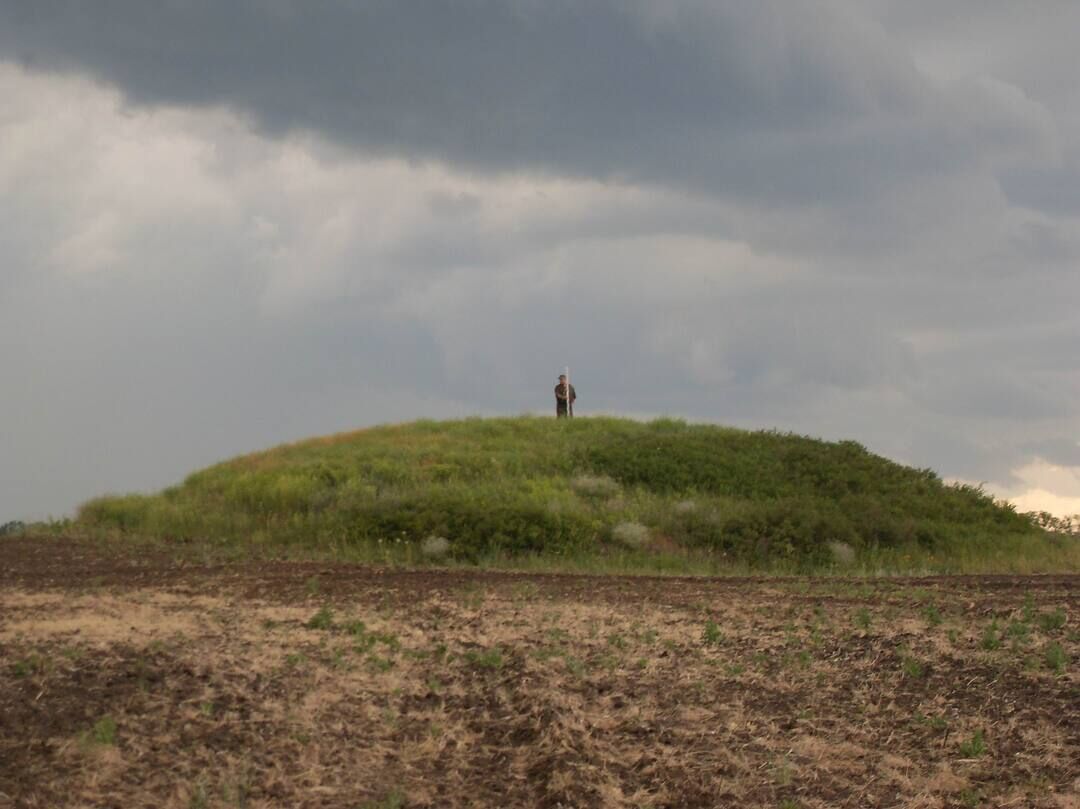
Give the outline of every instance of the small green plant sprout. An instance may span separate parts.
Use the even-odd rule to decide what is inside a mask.
[[[717,623],[711,619],[706,622],[703,632],[703,644],[711,646],[716,646],[722,644],[724,640],[724,636]]]
[[[1031,592],[1027,592],[1025,595],[1024,602],[1022,609],[1022,620],[1027,623],[1031,623],[1035,617],[1035,604],[1033,596]]]
[[[317,595],[320,591],[320,581],[318,575],[313,575],[305,581],[305,592],[309,595]]]
[[[117,725],[114,719],[107,715],[100,718],[84,736],[84,741],[91,745],[110,746],[116,744]]]
[[[188,805],[188,809],[206,809],[209,805],[209,797],[206,785],[200,777],[191,790]]]
[[[394,667],[395,663],[393,659],[386,657],[381,657],[372,653],[367,659],[367,666],[372,671],[380,673],[385,673]]]
[[[394,789],[379,798],[368,800],[360,804],[360,809],[401,809],[404,805],[405,798],[403,793],[399,789]]]
[[[627,642],[624,636],[618,633],[612,633],[607,636],[608,645],[619,650],[625,650],[627,647]]]
[[[469,665],[475,668],[491,670],[498,670],[503,666],[504,662],[502,652],[499,646],[491,649],[482,651],[472,650],[468,651],[464,654],[464,658]]]
[[[1066,615],[1064,611],[1059,608],[1055,608],[1052,612],[1038,614],[1037,618],[1037,622],[1041,630],[1046,633],[1051,633],[1060,630],[1066,624]]]
[[[922,613],[924,618],[929,625],[933,627],[939,626],[944,621],[941,613],[937,606],[933,604],[928,604],[923,608]]]
[[[971,738],[961,742],[959,748],[960,754],[965,758],[976,758],[986,753],[987,747],[982,729],[976,729]]]
[[[1030,626],[1024,622],[1015,620],[1010,622],[1005,631],[1006,636],[1015,642],[1020,643],[1026,642],[1030,635]]]
[[[869,611],[867,608],[863,607],[856,612],[853,618],[853,622],[856,627],[863,630],[868,630],[871,624],[871,616]]]
[[[1047,645],[1044,651],[1044,660],[1048,668],[1055,672],[1055,674],[1061,675],[1065,673],[1068,662],[1068,656],[1060,643],[1055,642]]]
[[[789,798],[780,801],[778,805],[778,809],[800,809],[800,804],[796,800]]]
[[[306,624],[307,628],[319,630],[329,630],[333,628],[334,623],[332,610],[328,607],[324,606],[310,618]]]
[[[969,809],[974,809],[982,803],[983,798],[981,792],[977,790],[965,789],[960,792],[959,798],[963,806]]]
[[[901,667],[905,677],[911,679],[921,679],[925,673],[925,667],[920,661],[909,653],[904,653],[901,658]]]
[[[38,654],[32,654],[25,658],[17,661],[12,666],[12,673],[17,677],[27,677],[34,674],[40,675],[46,671],[46,659]]]
[[[564,656],[564,663],[568,671],[574,676],[579,678],[584,677],[586,670],[585,664],[580,660],[572,656],[566,655],[568,656]]]
[[[981,648],[987,651],[993,651],[1001,648],[1001,632],[997,621],[995,618],[986,628],[981,637],[980,644]]]
[[[940,715],[931,716],[927,716],[920,714],[916,714],[916,721],[926,725],[932,729],[940,732],[948,729],[948,723],[944,716]]]

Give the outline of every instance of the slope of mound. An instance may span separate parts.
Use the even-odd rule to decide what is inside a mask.
[[[854,442],[833,443],[776,432],[751,432],[666,419],[646,423],[607,417],[566,421],[525,417],[438,422],[424,421],[309,440],[233,459],[193,474],[180,485],[151,496],[107,497],[88,502],[77,519],[84,526],[165,538],[298,544],[313,548],[378,548],[410,558],[447,556],[468,561],[527,554],[566,556],[620,550],[633,554],[695,551],[721,559],[805,569],[888,551],[920,556],[1037,541],[1043,536],[1030,522],[973,487],[945,485],[932,471],[909,468],[872,454]]]

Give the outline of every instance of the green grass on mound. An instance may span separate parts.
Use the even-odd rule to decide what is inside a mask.
[[[178,540],[200,540],[231,547],[342,554],[365,559],[483,563],[509,559],[518,566],[667,568],[689,572],[763,568],[796,572],[835,568],[950,571],[1013,570],[1020,572],[1080,567],[1077,541],[1049,536],[975,487],[946,485],[932,471],[907,468],[870,453],[853,441],[833,443],[773,432],[751,432],[666,419],[646,423],[612,418],[581,418],[570,421],[523,417],[445,422],[422,421],[308,440],[237,458],[192,474],[180,485],[151,496],[134,495],[98,498],[81,507],[76,525],[91,531]]]

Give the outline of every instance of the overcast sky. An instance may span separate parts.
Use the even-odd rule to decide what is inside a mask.
[[[583,413],[659,414],[860,441],[877,453],[987,487],[1027,508],[1080,513],[1080,56],[1080,2],[995,0],[497,0],[166,0],[0,0],[0,520],[66,514],[97,493],[155,490],[210,462],[309,435],[414,418],[551,411],[554,376],[569,363]]]

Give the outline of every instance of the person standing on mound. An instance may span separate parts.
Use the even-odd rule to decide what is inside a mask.
[[[564,374],[559,376],[559,381],[554,390],[556,399],[556,414],[557,418],[573,417],[573,405],[576,398],[576,392],[574,386],[568,383],[567,376]]]

